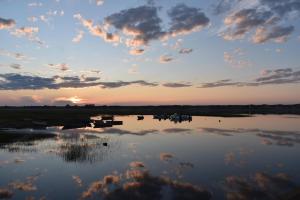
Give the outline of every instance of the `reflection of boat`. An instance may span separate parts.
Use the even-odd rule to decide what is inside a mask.
[[[106,120],[107,121],[101,120],[94,120],[93,125],[94,123],[94,128],[101,128],[112,127],[116,125],[123,125],[123,121],[116,121],[110,120],[112,121]]]
[[[138,117],[137,115],[137,120],[143,120],[144,118],[144,116],[140,115]]]

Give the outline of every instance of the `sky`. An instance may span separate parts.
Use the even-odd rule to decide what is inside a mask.
[[[69,104],[124,105],[172,105],[176,104],[195,105],[234,104],[291,104],[300,103],[300,0],[136,0],[0,0],[0,106],[63,105]]]

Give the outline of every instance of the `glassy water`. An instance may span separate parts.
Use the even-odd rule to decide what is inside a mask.
[[[300,116],[260,116],[233,118],[209,117],[194,117],[191,122],[174,123],[167,120],[156,120],[146,115],[144,120],[137,120],[137,116],[117,116],[116,119],[123,121],[123,125],[106,128],[90,128],[67,130],[62,130],[58,127],[49,128],[48,131],[58,134],[54,137],[48,136],[19,136],[9,137],[0,136],[0,198],[23,199],[158,199],[299,199],[300,189]]]

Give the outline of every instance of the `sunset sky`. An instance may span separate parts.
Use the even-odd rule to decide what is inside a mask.
[[[255,104],[300,103],[300,0],[180,0],[32,0],[0,0],[0,105],[64,105],[68,103],[107,105],[150,105],[173,104]]]

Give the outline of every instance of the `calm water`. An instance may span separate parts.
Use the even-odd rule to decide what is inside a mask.
[[[6,197],[14,199],[23,199],[27,198],[44,199],[299,199],[300,173],[300,117],[294,116],[274,116],[270,115],[240,118],[202,117],[194,117],[192,122],[175,123],[168,121],[153,120],[151,116],[145,116],[144,121],[138,121],[136,116],[119,116],[115,119],[123,121],[124,125],[101,129],[81,129],[61,131],[59,127],[48,130],[57,133],[57,137],[45,138],[30,138],[6,139],[0,142],[0,198]]]

